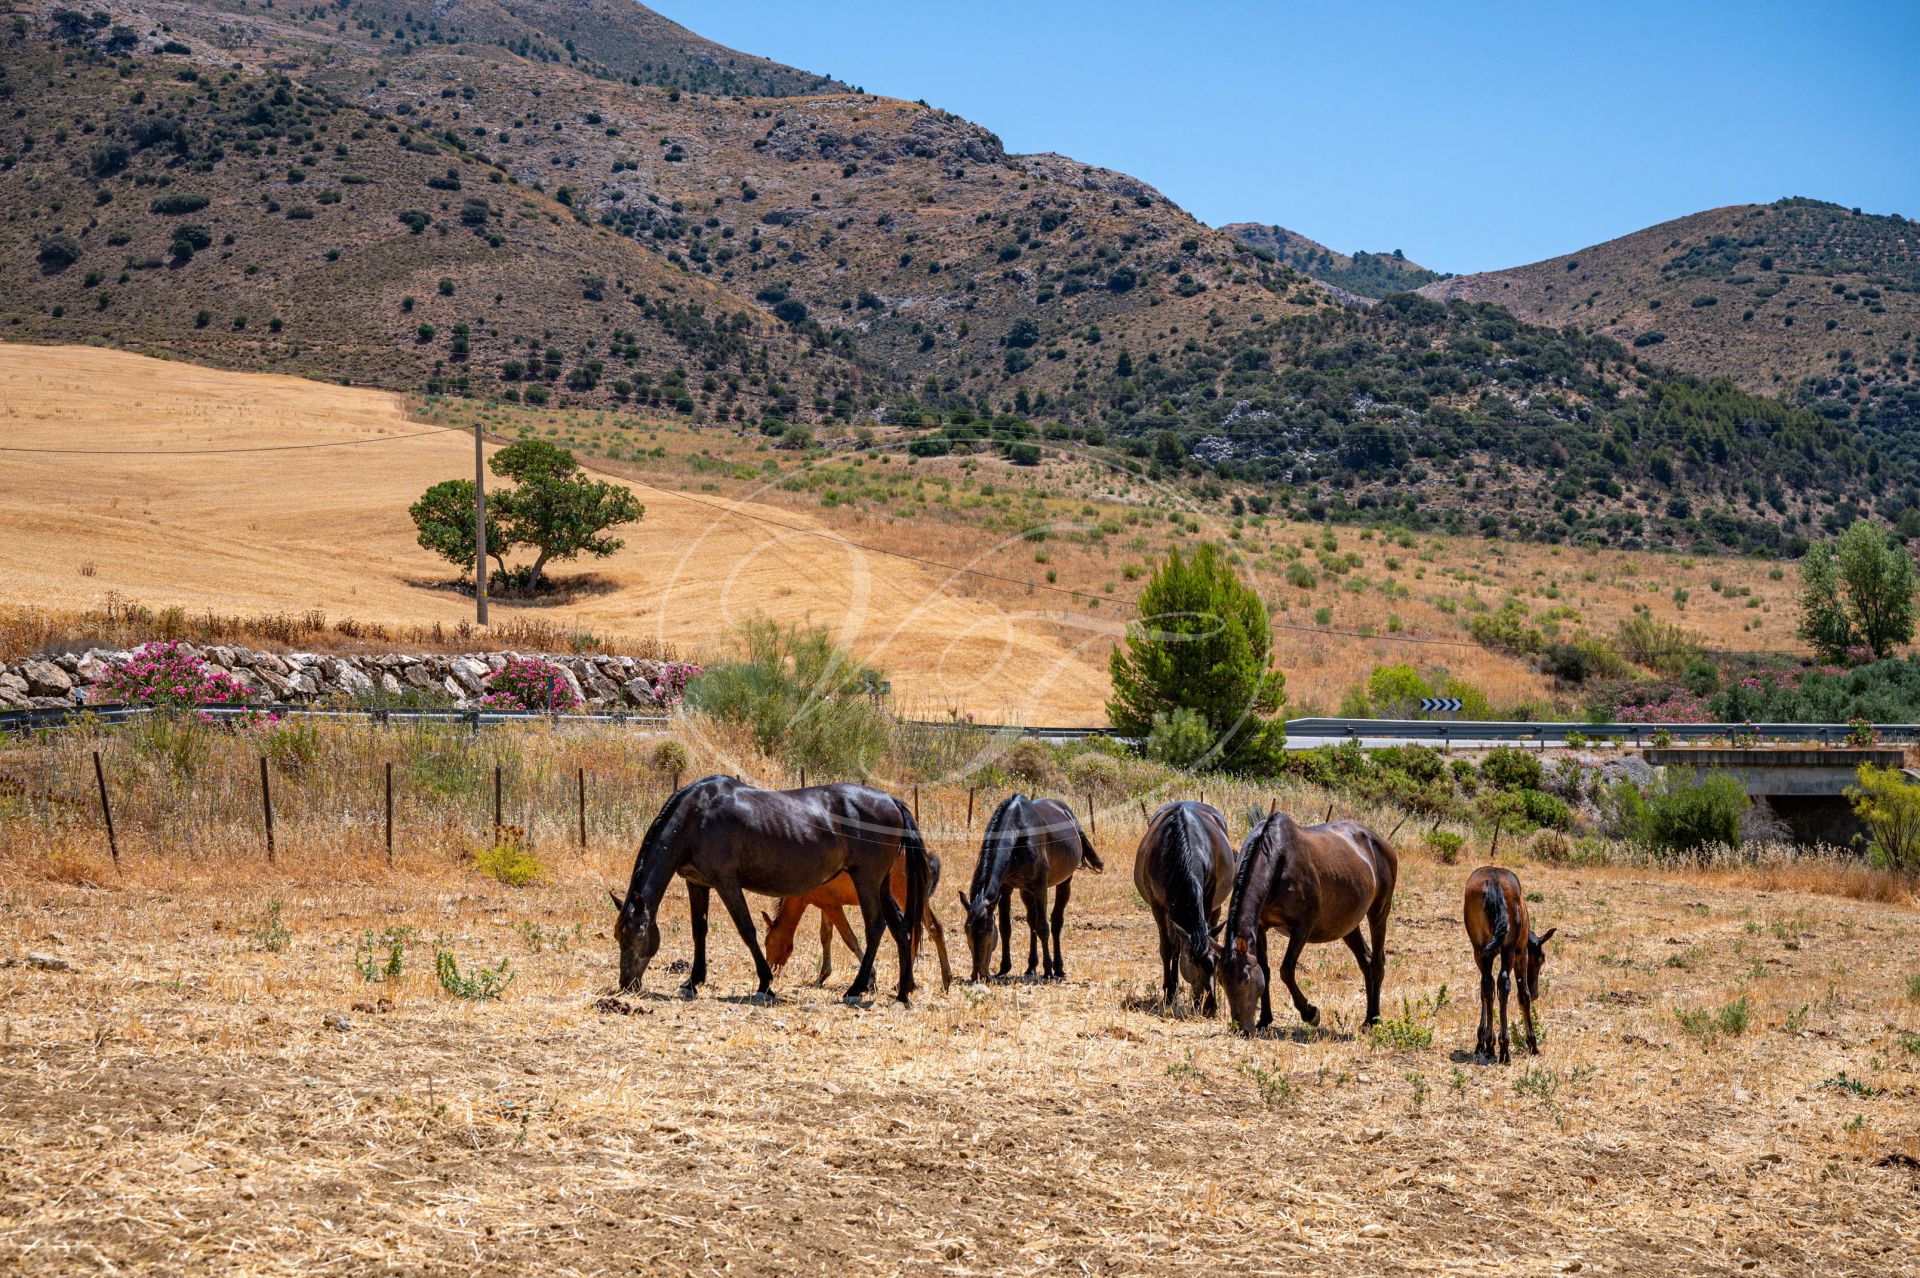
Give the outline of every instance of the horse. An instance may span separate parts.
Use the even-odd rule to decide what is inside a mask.
[[[772,1001],[772,971],[758,943],[745,891],[781,897],[808,893],[844,872],[851,881],[864,918],[866,938],[859,971],[845,998],[854,1003],[874,986],[874,962],[882,926],[893,933],[899,949],[898,1001],[908,1004],[914,985],[907,917],[920,918],[926,910],[931,877],[929,856],[919,829],[906,805],[877,789],[847,783],[785,791],[762,790],[728,776],[711,775],[686,785],[669,797],[643,836],[626,896],[611,892],[618,913],[615,926],[622,990],[638,992],[659,942],[656,909],[676,874],[687,882],[694,949],[693,965],[680,993],[693,998],[706,976],[706,939],[710,893],[718,893],[754,960],[759,983],[753,1002]],[[905,914],[894,901],[887,883],[896,859],[905,861]]]
[[[1320,1012],[1302,993],[1294,976],[1298,957],[1307,944],[1345,940],[1359,964],[1366,990],[1366,1027],[1377,1023],[1385,960],[1385,936],[1397,879],[1397,856],[1389,845],[1365,825],[1348,819],[1302,828],[1276,806],[1249,833],[1243,845],[1228,911],[1221,977],[1236,1024],[1243,1033],[1253,1033],[1255,1002],[1261,1008],[1257,1029],[1271,1025],[1272,1013],[1266,934],[1271,927],[1285,929],[1288,943],[1279,970],[1302,1021],[1317,1026]],[[1370,928],[1371,944],[1361,931],[1363,922]]]
[[[1231,897],[1237,856],[1221,812],[1206,803],[1183,801],[1164,804],[1153,815],[1135,853],[1134,876],[1136,889],[1152,910],[1158,930],[1167,1010],[1176,1006],[1179,978],[1184,975],[1205,1015],[1212,1016],[1218,1008],[1213,987],[1219,951],[1215,935],[1222,908]]]
[[[1511,986],[1517,981],[1529,1053],[1538,1054],[1532,1007],[1538,996],[1538,981],[1545,957],[1544,946],[1558,928],[1537,936],[1531,932],[1527,903],[1517,876],[1510,870],[1486,865],[1471,873],[1465,888],[1464,921],[1480,972],[1481,1011],[1476,1040],[1475,1054],[1489,1059],[1495,1056],[1493,1026],[1494,960],[1500,960],[1498,1062],[1509,1063],[1508,1000]]]
[[[844,909],[859,903],[852,881],[842,873],[810,893],[782,899],[777,914],[761,914],[766,928],[765,955],[776,972],[784,968],[793,955],[796,933],[809,906],[820,910],[821,960],[816,985],[824,985],[831,974],[831,945],[835,930],[857,957],[860,953]],[[932,906],[932,895],[937,890],[942,869],[938,855],[929,851],[929,901],[922,919],[913,929],[913,948],[916,958],[923,930],[931,932],[940,962],[944,990],[950,988],[952,975],[942,927]],[[904,900],[906,886],[904,865],[897,860],[891,873],[890,889],[895,902]]]
[[[992,953],[993,913],[998,908],[1001,960],[997,976],[1010,973],[1011,891],[1018,890],[1025,906],[1030,935],[1028,978],[1044,960],[1043,979],[1065,979],[1060,939],[1073,874],[1084,863],[1097,873],[1105,868],[1070,808],[1056,799],[1035,800],[1017,792],[1000,803],[988,821],[970,892],[958,893],[965,912],[973,981],[986,980]],[[1052,908],[1050,943],[1047,922],[1049,890],[1058,887]]]

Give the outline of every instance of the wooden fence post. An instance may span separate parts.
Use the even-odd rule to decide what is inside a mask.
[[[502,797],[502,765],[497,762],[494,769],[493,802],[493,830],[495,839],[498,840],[503,822]]]
[[[1086,809],[1088,816],[1091,836],[1097,837],[1097,816],[1092,791],[1087,791],[1086,796]]]
[[[108,836],[111,857],[117,867],[118,862],[117,840],[101,756],[97,749],[93,754],[93,761],[97,784]]]
[[[580,767],[578,773],[578,832],[580,849],[584,852],[587,846],[586,811],[586,791],[584,767]]]
[[[1489,861],[1493,861],[1497,856],[1497,849],[1504,819],[1504,813],[1497,815],[1489,855]]]
[[[269,863],[273,863],[275,856],[275,844],[268,761],[266,755],[261,755],[259,762],[267,856]]]
[[[920,807],[919,798],[920,788],[917,782],[915,783],[912,790],[913,813],[916,824],[920,822]]]
[[[388,760],[385,764],[385,843],[387,865],[391,868],[394,862],[393,831],[393,764]]]
[[[976,787],[970,785],[967,792],[967,806],[966,825],[970,830],[973,818]]]

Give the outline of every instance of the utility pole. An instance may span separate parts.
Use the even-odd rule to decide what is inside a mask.
[[[488,625],[486,512],[485,476],[482,427],[477,420],[474,427],[475,463],[475,541],[476,545],[475,576],[476,622],[483,627]]]

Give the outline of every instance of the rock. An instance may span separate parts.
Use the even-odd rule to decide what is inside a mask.
[[[275,654],[264,652],[251,653],[252,659],[250,663],[254,669],[269,671],[283,676],[291,672],[288,663]]]
[[[74,682],[71,676],[57,665],[45,660],[30,660],[19,666],[19,674],[24,680],[31,695],[38,697],[62,697],[71,692]]]
[[[29,952],[25,957],[26,965],[39,970],[68,973],[76,971],[71,961],[62,957],[36,952]]]
[[[338,1013],[330,1013],[323,1017],[323,1024],[326,1028],[339,1032],[345,1032],[351,1030],[352,1024],[348,1018]]]
[[[589,665],[582,673],[578,681],[583,686],[588,702],[599,706],[618,705],[620,700],[620,687],[595,668]]]
[[[491,672],[485,662],[472,657],[463,657],[454,660],[450,665],[449,678],[463,690],[463,695],[476,697],[482,694],[484,681]]]
[[[1365,1239],[1374,1239],[1386,1237],[1389,1231],[1387,1226],[1377,1223],[1371,1223],[1358,1230],[1358,1237]]]
[[[653,687],[646,678],[637,676],[622,684],[622,691],[627,704],[637,708],[652,709],[655,704],[653,697]]]
[[[468,695],[456,679],[449,675],[441,682],[440,689],[457,703],[463,705],[474,699]]]
[[[337,686],[350,695],[360,695],[371,691],[374,685],[373,679],[366,673],[355,666],[340,662],[339,668],[333,679]]]
[[[77,671],[79,662],[79,655],[70,653],[61,653],[50,659],[60,669],[70,674]]]
[[[401,684],[390,671],[381,673],[379,685],[383,693],[390,696],[401,696],[404,690]]]
[[[289,695],[299,699],[310,699],[317,696],[321,690],[319,681],[314,672],[306,669],[301,669],[289,676],[286,681]]]
[[[577,678],[572,671],[563,666],[559,668],[561,677],[576,698],[583,702],[587,699],[586,694]]]
[[[416,662],[406,666],[402,674],[405,683],[416,688],[432,691],[438,691],[440,686],[427,665]]]
[[[253,681],[267,690],[275,700],[285,700],[290,692],[290,683],[284,673],[263,666],[255,668],[252,672]]]

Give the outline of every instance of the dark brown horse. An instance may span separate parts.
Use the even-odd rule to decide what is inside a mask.
[[[1464,920],[1480,971],[1481,1012],[1476,1040],[1476,1054],[1493,1059],[1496,1047],[1493,1031],[1494,960],[1499,959],[1499,1029],[1497,1052],[1499,1063],[1509,1063],[1508,1002],[1511,986],[1517,981],[1528,1050],[1538,1055],[1533,1014],[1540,972],[1545,959],[1544,944],[1558,931],[1552,927],[1542,936],[1531,933],[1528,907],[1518,877],[1508,869],[1488,866],[1474,870],[1465,888]]]
[[[874,984],[874,962],[882,926],[894,934],[899,950],[898,1000],[906,1003],[914,986],[907,917],[920,918],[928,901],[930,865],[921,834],[908,809],[893,797],[869,787],[841,784],[786,791],[761,790],[731,777],[715,775],[693,782],[671,795],[644,836],[625,898],[615,894],[621,989],[637,992],[659,943],[657,907],[676,874],[687,881],[694,948],[693,967],[680,992],[691,998],[705,978],[709,895],[717,891],[753,957],[759,981],[755,1001],[771,1000],[772,971],[759,946],[745,892],[784,897],[805,894],[844,872],[851,879],[863,914],[866,941],[858,973],[846,996],[850,1002],[869,994]],[[905,860],[905,913],[894,903],[887,881],[896,858]]]
[[[1246,1034],[1255,1030],[1255,1004],[1259,1007],[1258,1029],[1271,1025],[1272,1016],[1266,931],[1284,929],[1288,941],[1279,971],[1305,1024],[1317,1025],[1320,1011],[1304,997],[1294,976],[1298,957],[1307,944],[1345,940],[1359,964],[1366,989],[1366,1026],[1377,1022],[1385,961],[1384,941],[1397,878],[1397,856],[1386,842],[1361,823],[1344,820],[1308,827],[1299,826],[1275,806],[1245,839],[1229,908],[1221,975],[1236,1024]],[[1370,940],[1360,932],[1363,922],[1370,929]]]
[[[782,898],[777,915],[761,914],[766,927],[765,952],[770,965],[779,972],[793,956],[796,934],[809,907],[820,911],[819,931],[821,955],[816,985],[824,985],[832,973],[831,946],[836,930],[855,957],[861,953],[844,910],[859,903],[851,878],[842,873],[808,894]],[[940,964],[944,990],[951,987],[952,975],[943,929],[932,906],[932,897],[938,888],[942,865],[936,853],[928,852],[930,874],[928,906],[920,923],[914,929],[912,946],[916,959],[923,931],[931,931]],[[904,902],[906,889],[905,863],[896,861],[891,874],[890,889],[895,902]]]
[[[1024,904],[1030,933],[1028,977],[1044,962],[1044,979],[1065,979],[1060,940],[1073,875],[1083,862],[1097,873],[1105,868],[1070,808],[1056,799],[1034,800],[1016,793],[998,804],[987,825],[970,892],[960,892],[971,956],[972,980],[986,980],[992,954],[993,915],[997,908],[1001,946],[1000,977],[1011,971],[1011,894],[1017,890]],[[1048,893],[1054,888],[1050,936],[1048,929]]]
[[[1205,1015],[1212,1016],[1217,1007],[1213,986],[1219,951],[1215,935],[1221,911],[1232,893],[1236,856],[1221,812],[1206,803],[1182,801],[1163,805],[1151,818],[1136,852],[1133,875],[1136,888],[1153,912],[1158,929],[1166,1005],[1170,1011],[1177,1002],[1179,978],[1184,975]]]

